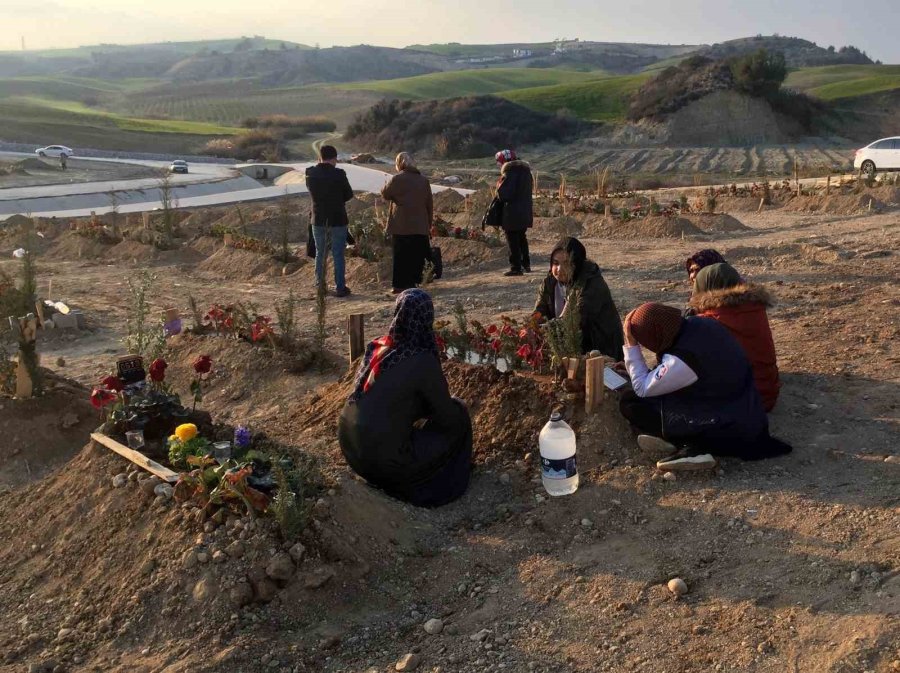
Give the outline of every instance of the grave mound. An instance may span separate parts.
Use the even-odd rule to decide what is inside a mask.
[[[644,218],[634,219],[625,221],[617,218],[596,217],[588,219],[585,229],[588,236],[621,240],[626,240],[644,238],[682,238],[688,236],[704,235],[703,231],[696,226],[688,219],[684,217],[649,216]]]

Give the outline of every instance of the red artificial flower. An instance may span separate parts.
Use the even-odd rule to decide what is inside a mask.
[[[159,383],[164,381],[165,377],[165,371],[168,365],[162,358],[156,358],[151,364],[149,370],[151,381]]]
[[[487,334],[493,335],[497,333],[498,332],[498,328],[496,325],[492,324],[487,329]]]
[[[446,351],[446,343],[444,339],[439,335],[435,333],[435,342],[440,353]]]
[[[522,328],[519,332],[519,339],[525,339],[529,336],[529,332],[527,328]]]
[[[524,344],[517,350],[516,354],[521,358],[525,360],[528,360],[532,353],[532,347],[528,344]]]
[[[121,379],[115,376],[110,375],[101,380],[101,384],[108,390],[114,392],[121,392],[124,388],[124,384]]]
[[[255,342],[259,341],[274,333],[273,330],[269,324],[270,318],[266,316],[257,316],[255,321],[251,325],[251,340]]]
[[[501,339],[495,339],[491,341],[490,345],[491,349],[495,351],[495,352],[499,352],[501,348],[502,344],[500,340]]]
[[[506,336],[513,336],[514,334],[513,328],[508,324],[505,324],[501,330],[501,333]]]
[[[208,355],[202,355],[194,361],[193,366],[195,372],[201,375],[207,374],[211,371],[212,363],[211,357]]]
[[[111,403],[117,399],[117,395],[110,390],[99,388],[93,388],[90,398],[90,402],[94,408],[99,410]]]

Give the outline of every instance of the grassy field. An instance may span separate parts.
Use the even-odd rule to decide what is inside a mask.
[[[582,82],[598,79],[603,73],[585,73],[559,69],[515,68],[486,68],[482,69],[444,72],[399,79],[372,81],[340,85],[343,89],[351,91],[370,91],[386,97],[405,98],[420,100],[491,94],[503,91]]]
[[[228,128],[199,123],[156,120],[130,119],[84,107],[76,103],[23,98],[13,98],[0,100],[0,139],[42,145],[59,143],[71,146],[128,151],[191,153],[197,150],[213,136],[223,134],[213,129]]]
[[[628,98],[638,87],[652,75],[646,74],[610,77],[584,82],[540,87],[502,92],[498,94],[507,99],[533,109],[551,113],[565,110],[583,119],[599,121],[615,121],[623,119],[628,105]]]
[[[900,88],[900,65],[842,65],[799,69],[788,74],[785,85],[824,100],[833,100],[857,97]]]

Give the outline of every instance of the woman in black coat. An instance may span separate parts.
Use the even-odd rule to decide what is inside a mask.
[[[451,397],[440,363],[433,330],[434,312],[430,295],[419,289],[409,289],[399,294],[389,333],[370,343],[357,373],[355,387],[342,412],[339,421],[339,440],[342,451],[351,468],[370,483],[397,498],[418,506],[440,506],[459,498],[467,488],[471,471],[472,427],[468,411],[461,401]]]
[[[533,178],[529,164],[517,158],[515,151],[507,149],[496,153],[495,159],[501,167],[501,176],[497,185],[497,196],[502,203],[501,226],[505,233],[509,249],[510,270],[503,274],[507,276],[518,276],[531,271],[530,256],[526,231],[533,226]]]
[[[587,353],[595,349],[618,361],[623,357],[623,338],[622,323],[608,287],[597,264],[586,258],[586,251],[582,243],[576,238],[566,237],[552,250],[550,270],[542,284],[534,310],[545,320],[562,317],[570,298],[577,302],[582,332],[582,352]]]

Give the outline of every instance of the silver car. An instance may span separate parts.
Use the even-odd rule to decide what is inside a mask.
[[[72,149],[61,145],[52,145],[45,147],[36,149],[35,152],[39,157],[53,157],[57,158],[62,157],[71,157],[74,153]]]

